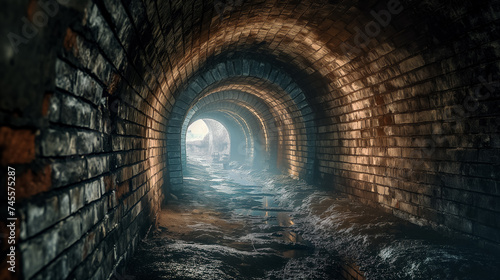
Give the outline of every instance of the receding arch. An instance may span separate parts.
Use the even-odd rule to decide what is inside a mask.
[[[208,112],[205,112],[192,119],[191,123],[201,119],[212,119],[217,121],[224,125],[227,129],[230,135],[231,143],[232,143],[230,151],[230,160],[235,161],[241,162],[243,163],[251,157],[252,139],[249,133],[249,128],[236,116],[230,113],[221,111],[212,111]]]
[[[240,151],[243,146],[246,147],[246,162],[255,165],[269,164],[268,159],[270,158],[269,139],[268,135],[273,133],[273,139],[276,139],[277,133],[269,129],[269,124],[263,122],[248,109],[234,102],[226,101],[220,101],[207,104],[199,110],[191,117],[186,119],[185,124],[182,130],[182,143],[184,143],[186,132],[185,128],[190,123],[198,119],[204,118],[208,114],[219,113],[225,115],[244,130],[245,139],[241,139],[237,144]],[[184,164],[186,161],[183,154],[182,160]]]
[[[202,113],[209,111],[218,111],[223,110],[235,113],[237,117],[243,118],[241,121],[247,120],[253,123],[257,145],[263,146],[264,152],[268,154],[268,158],[271,151],[270,142],[276,142],[278,138],[279,130],[276,126],[275,119],[280,116],[272,114],[270,109],[263,101],[256,97],[243,92],[233,91],[225,91],[211,94],[201,99],[189,112],[184,122],[182,130],[181,141],[183,144],[185,137],[185,132],[186,128],[190,123],[192,118]]]
[[[313,122],[314,114],[301,88],[292,80],[286,72],[265,62],[239,58],[220,63],[208,68],[194,76],[186,88],[180,92],[173,107],[170,120],[168,124],[167,156],[169,164],[169,178],[172,188],[180,187],[182,183],[182,164],[170,164],[170,162],[182,162],[183,152],[183,135],[187,127],[185,120],[195,113],[199,108],[198,103],[204,99],[208,101],[220,101],[230,96],[229,90],[239,89],[238,93],[247,96],[248,100],[244,100],[252,105],[257,105],[263,102],[267,107],[279,108],[287,118],[277,118],[279,110],[274,115],[274,126],[282,126],[289,133],[283,134],[283,138],[278,141],[278,150],[283,150],[285,154],[284,160],[287,164],[286,173],[307,179],[312,179],[314,175],[315,143],[315,126]],[[250,96],[259,97],[262,102],[252,104]],[[259,87],[252,86],[248,81],[256,81]],[[263,133],[267,134],[269,129],[264,126]],[[228,93],[215,94],[223,89]],[[241,83],[242,79],[247,83]],[[266,115],[272,115],[269,111]]]
[[[219,159],[223,156],[229,155],[231,152],[231,148],[234,144],[234,133],[224,124],[213,118],[202,117],[191,123],[187,132],[191,132],[186,137],[186,149],[185,153],[187,159],[190,156],[208,158],[212,155],[218,155]]]

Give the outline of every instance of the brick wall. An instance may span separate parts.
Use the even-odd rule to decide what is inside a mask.
[[[186,38],[188,52],[179,52],[172,48],[170,57],[174,76],[170,84],[176,86],[176,96],[182,96],[189,86],[196,84],[191,99],[183,100],[186,110],[197,101],[195,97],[224,90],[241,90],[257,97],[274,109],[290,114],[289,122],[281,125],[290,129],[277,151],[288,160],[287,173],[307,177],[307,169],[317,183],[347,193],[352,197],[374,206],[379,206],[415,223],[443,227],[479,239],[488,244],[498,244],[500,240],[499,210],[498,135],[498,29],[499,5],[493,1],[470,2],[430,1],[391,1],[346,2],[339,6],[326,1],[308,1],[284,6],[271,0],[264,4],[247,1],[240,6],[230,7],[213,19],[205,4],[202,9],[194,5],[192,10],[174,1],[168,9],[200,19],[189,32],[173,28],[177,20],[160,15],[167,37],[179,33]],[[293,91],[285,85],[290,79],[303,94],[303,100],[294,100]],[[276,76],[266,64],[282,73]],[[237,64],[232,61],[250,61]]]
[[[458,3],[430,1],[371,1],[338,5],[317,1],[283,6],[270,0],[265,6],[249,1],[225,12],[220,19],[200,31],[201,35],[187,34],[193,37],[189,53],[174,55],[175,66],[192,68],[186,76],[178,75],[179,84],[200,84],[199,94],[204,86],[217,88],[209,91],[238,89],[255,95],[272,106],[286,104],[293,93],[284,85],[290,78],[304,94],[304,103],[314,114],[292,109],[299,118],[289,120],[291,135],[284,142],[289,147],[285,154],[291,162],[286,172],[304,177],[303,168],[306,161],[311,165],[311,171],[318,183],[338,190],[373,206],[380,206],[412,222],[447,228],[492,244],[500,243],[499,205],[498,132],[498,31],[495,27],[499,14],[498,4],[488,0],[477,3],[462,1]],[[249,61],[248,72],[242,62],[241,76],[250,76],[253,80],[242,88],[244,77],[235,78],[222,67],[239,54]],[[282,70],[283,76],[269,78],[258,64],[250,61],[267,62]],[[303,155],[303,148],[310,145],[315,149],[311,160]],[[204,79],[207,72],[213,73],[208,79],[200,83],[197,74]],[[209,86],[214,81],[224,87]],[[254,89],[263,83],[265,90]],[[308,125],[309,131],[305,131],[300,125]],[[209,36],[205,36],[204,30],[209,30]],[[295,145],[297,138],[303,144]],[[270,78],[271,84],[262,81]]]
[[[91,2],[61,4],[51,1],[52,15],[34,1],[13,1],[6,10],[18,12],[8,19],[11,32],[23,35],[23,17],[36,24],[36,14],[47,13],[49,19],[47,25],[33,25],[40,30],[38,36],[19,46],[19,52],[12,55],[1,84],[9,87],[2,99],[7,101],[2,104],[2,166],[14,166],[17,171],[17,214],[19,218],[18,253],[18,276],[27,279],[107,279],[118,265],[130,255],[140,239],[154,222],[162,200],[163,173],[166,167],[165,150],[166,97],[162,93],[158,77],[144,73],[160,66],[152,62],[155,54],[146,51],[144,41],[151,35],[138,29],[139,24],[146,24],[145,13],[129,18],[131,6],[123,6],[119,1],[95,4]]]
[[[1,43],[0,166],[15,166],[17,171],[18,246],[23,276],[28,279],[108,278],[116,264],[127,257],[154,219],[174,171],[182,156],[182,125],[198,101],[213,98],[222,92],[238,92],[239,105],[230,109],[228,95],[190,120],[205,116],[222,117],[219,113],[223,108],[235,116],[250,113],[258,120],[244,129],[248,133],[276,134],[277,144],[268,143],[270,155],[284,172],[348,194],[353,198],[384,209],[416,223],[442,227],[476,238],[489,245],[500,244],[500,206],[499,63],[499,1],[394,1],[304,1],[283,3],[279,1],[247,1],[218,13],[212,1],[185,1],[129,0],[40,2],[8,0],[0,13]],[[7,180],[2,172],[2,189]]]
[[[492,86],[498,83],[498,42],[493,36],[497,31],[490,28],[499,15],[497,7],[475,8],[471,6],[443,7],[436,3],[431,8],[409,2],[403,4],[405,8],[378,37],[372,40],[366,49],[352,55],[350,60],[330,69],[336,76],[334,82],[337,93],[324,97],[315,97],[335,119],[335,123],[319,120],[318,149],[319,173],[327,186],[333,180],[335,188],[371,205],[380,205],[396,215],[419,224],[429,224],[436,227],[444,226],[469,236],[474,236],[497,246],[500,240],[499,200],[499,141],[498,88]],[[344,40],[352,43],[355,32]],[[472,97],[478,89],[482,93],[476,98]],[[365,23],[347,24],[363,27]],[[449,8],[446,12],[438,8]]]

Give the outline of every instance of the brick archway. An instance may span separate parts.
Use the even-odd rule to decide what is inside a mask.
[[[182,184],[182,162],[186,160],[183,157],[183,144],[185,140],[185,133],[191,117],[208,102],[213,102],[229,100],[242,100],[255,112],[261,108],[265,111],[256,114],[267,115],[267,124],[262,123],[263,132],[266,136],[275,133],[276,124],[280,124],[282,131],[287,131],[277,142],[280,147],[273,151],[265,144],[270,153],[277,153],[285,150],[283,168],[287,173],[310,180],[314,178],[315,137],[314,114],[301,88],[283,71],[267,63],[242,58],[229,60],[215,65],[194,76],[186,88],[180,93],[173,107],[171,117],[168,124],[168,135],[167,154],[168,162],[176,162],[168,165],[170,186],[173,190],[180,188]],[[300,150],[300,153],[286,153],[293,150]],[[215,107],[220,106],[225,103],[216,103]],[[275,154],[268,157],[279,158]]]

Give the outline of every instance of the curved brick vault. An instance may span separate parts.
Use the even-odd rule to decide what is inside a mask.
[[[231,59],[207,68],[201,73],[194,76],[187,86],[179,95],[174,105],[168,123],[167,155],[169,163],[174,162],[168,166],[170,184],[175,189],[182,181],[182,165],[178,162],[185,150],[180,149],[180,143],[185,143],[185,136],[191,113],[196,113],[196,108],[201,107],[209,100],[222,101],[228,99],[247,101],[247,107],[254,108],[253,111],[258,110],[262,103],[275,109],[274,120],[268,125],[261,124],[266,143],[267,137],[271,132],[280,134],[276,149],[268,153],[276,153],[280,150],[286,151],[278,158],[284,158],[279,165],[293,175],[313,178],[314,153],[315,145],[314,141],[315,137],[314,114],[308,103],[304,93],[298,85],[283,71],[267,63],[242,58],[240,59]],[[255,100],[244,95],[226,96],[219,94],[221,89],[228,90],[238,90],[257,97],[261,100]],[[200,101],[199,96],[204,96]],[[197,106],[193,111],[192,106]],[[232,109],[220,107],[226,110]],[[279,123],[278,127],[273,123]],[[219,102],[219,107],[223,104]]]
[[[467,1],[356,0],[244,1],[222,8],[213,1],[183,0],[44,1],[6,1],[0,18],[1,40],[0,165],[16,167],[19,273],[25,279],[106,279],[117,265],[128,258],[154,221],[168,191],[181,186],[186,126],[196,119],[211,118],[220,121],[244,142],[245,158],[260,157],[281,171],[334,190],[418,224],[426,224],[476,239],[480,245],[500,246],[500,213],[499,56],[499,2],[491,0]]]
[[[218,109],[201,113],[192,119],[192,122],[201,119],[212,119],[217,121],[223,125],[227,129],[230,139],[230,160],[246,163],[252,163],[254,159],[254,153],[256,153],[256,144],[260,144],[258,137],[257,141],[250,131],[252,131],[247,122],[238,115],[230,111],[225,111]],[[257,149],[257,152],[262,152],[261,150]],[[183,151],[184,147],[182,147]]]
[[[261,101],[251,95],[235,91],[225,91],[213,94],[199,100],[194,107],[190,110],[183,123],[181,132],[181,149],[182,163],[186,163],[185,154],[185,137],[188,126],[193,122],[206,116],[213,116],[218,114],[212,114],[218,112],[224,115],[225,123],[231,122],[233,127],[236,125],[240,127],[237,131],[229,130],[230,138],[232,138],[233,148],[231,152],[230,157],[234,158],[238,157],[244,161],[257,165],[265,163],[265,159],[276,158],[270,155],[277,149],[272,149],[270,145],[277,145],[278,135],[279,130],[275,125],[274,120],[269,108]],[[241,138],[238,136],[243,130],[245,137]],[[277,162],[269,163],[272,166],[276,166]]]

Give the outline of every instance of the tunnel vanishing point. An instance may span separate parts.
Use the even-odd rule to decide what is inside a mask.
[[[156,224],[157,214],[172,192],[182,190],[186,156],[186,128],[198,119],[214,119],[227,127],[231,141],[231,158],[303,179],[319,188],[328,188],[419,225],[427,225],[452,236],[464,236],[480,246],[500,250],[500,1],[402,0],[205,0],[2,0],[0,23],[0,150],[2,262],[1,279],[108,279],[116,266],[129,258],[141,238]]]

